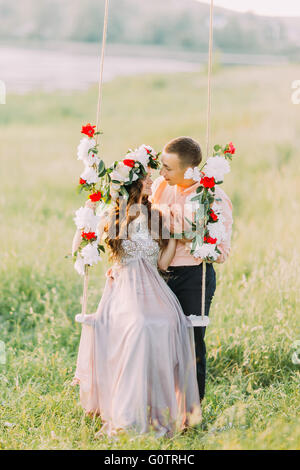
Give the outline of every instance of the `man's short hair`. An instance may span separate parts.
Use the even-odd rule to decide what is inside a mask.
[[[202,160],[202,154],[200,146],[197,141],[190,137],[183,136],[173,139],[165,145],[164,150],[167,153],[175,153],[178,155],[180,162],[181,168],[190,167],[194,167],[199,165]]]

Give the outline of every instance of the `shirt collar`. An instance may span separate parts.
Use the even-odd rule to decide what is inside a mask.
[[[197,188],[200,184],[201,183],[197,181],[192,185],[188,187],[185,188],[180,186],[176,185],[176,192],[178,192],[180,194],[185,195],[189,194],[197,189]]]

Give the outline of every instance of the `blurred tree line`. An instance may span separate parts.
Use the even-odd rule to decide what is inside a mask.
[[[109,43],[159,45],[178,49],[207,51],[209,19],[209,6],[194,0],[110,0],[108,39]],[[72,40],[94,42],[101,38],[104,9],[104,0],[16,0],[12,2],[0,0],[0,39]],[[256,16],[250,13],[238,13],[216,7],[214,26],[214,45],[223,52],[282,54],[296,54],[300,40],[298,33],[300,25],[300,19],[286,19]]]

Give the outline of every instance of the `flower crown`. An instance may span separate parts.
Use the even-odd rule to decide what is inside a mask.
[[[109,193],[112,200],[114,201],[118,199],[118,197],[124,197],[128,198],[128,192],[126,188],[139,179],[143,177],[147,174],[147,167],[154,169],[158,169],[160,164],[158,159],[160,152],[156,153],[152,147],[146,145],[142,145],[135,150],[129,149],[124,159],[119,161],[115,161],[113,165],[107,169],[107,175],[109,176],[110,188]]]

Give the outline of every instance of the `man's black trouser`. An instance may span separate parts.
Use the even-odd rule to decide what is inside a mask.
[[[171,289],[177,297],[181,305],[185,315],[201,315],[202,293],[202,271],[203,267],[202,264],[194,266],[171,266],[168,268],[169,276],[166,281]],[[194,327],[195,348],[197,371],[197,377],[200,399],[203,399],[205,392],[206,360],[206,348],[204,340],[206,327]],[[216,287],[216,274],[212,263],[206,263],[206,280],[205,311],[205,315],[209,315],[210,306]]]

